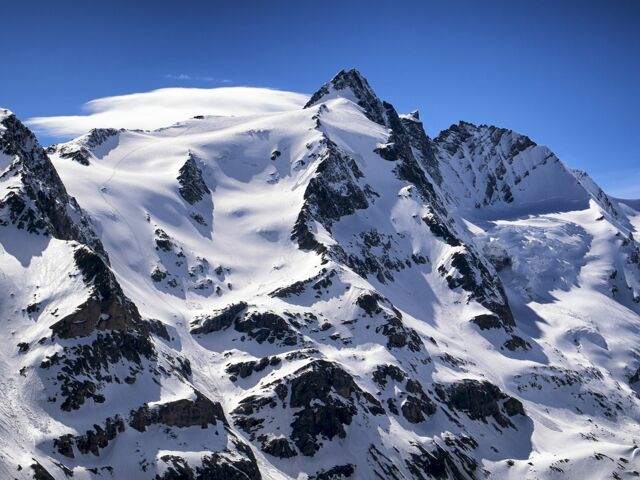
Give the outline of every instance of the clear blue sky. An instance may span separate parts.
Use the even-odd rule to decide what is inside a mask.
[[[640,165],[638,119],[640,108],[640,1],[611,0],[419,1],[215,1],[111,0],[107,2],[47,1],[22,0],[2,3],[0,103],[23,117],[79,113],[83,102],[96,98],[174,86],[214,87],[224,84],[262,86],[311,93],[341,68],[358,67],[381,97],[403,111],[419,108],[430,136],[460,119],[512,128],[553,149],[568,165],[588,170],[611,194],[640,198]]]

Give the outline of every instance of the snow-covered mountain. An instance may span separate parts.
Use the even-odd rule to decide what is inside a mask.
[[[7,110],[0,114],[0,267],[2,327],[0,430],[1,478],[314,479],[631,478],[640,474],[640,248],[633,235],[640,226],[639,202],[611,198],[585,173],[568,169],[550,150],[511,130],[461,122],[431,139],[425,134],[418,112],[400,116],[391,105],[379,99],[362,75],[344,70],[319,89],[303,107],[250,116],[200,116],[155,131],[96,129],[70,142],[43,149],[28,130]]]

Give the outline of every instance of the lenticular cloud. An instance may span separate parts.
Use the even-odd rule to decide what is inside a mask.
[[[53,136],[70,137],[82,134],[93,128],[118,128],[152,130],[170,125],[197,115],[212,115],[237,116],[284,111],[301,108],[308,99],[306,95],[290,92],[262,88],[242,87],[224,87],[211,89],[191,88],[165,88],[147,92],[101,98],[85,103],[84,108],[87,113],[83,115],[39,117],[30,118],[27,123],[36,130]]]

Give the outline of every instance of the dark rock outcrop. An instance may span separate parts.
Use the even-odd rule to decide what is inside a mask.
[[[124,294],[121,288],[104,259],[86,247],[82,246],[76,249],[74,256],[75,262],[83,277],[84,282],[90,289],[90,294],[88,299],[78,307],[76,311],[55,323],[51,328],[54,334],[62,338],[85,337],[97,330],[122,330],[130,328],[142,328],[142,322],[137,307]]]
[[[234,422],[253,437],[265,428],[266,408],[275,409],[280,403],[282,408],[290,408],[293,412],[291,439],[299,451],[306,456],[312,456],[321,448],[323,439],[330,440],[335,437],[342,438],[346,436],[345,426],[350,425],[359,411],[374,415],[384,414],[384,410],[377,399],[357,385],[352,376],[335,363],[320,359],[314,359],[310,363],[284,378],[268,385],[268,392],[263,395],[254,395],[244,398],[233,412]]]
[[[323,360],[317,360],[296,372],[290,384],[290,408],[302,408],[294,414],[294,421],[292,425],[292,439],[303,454],[309,456],[313,455],[321,446],[318,437],[326,438],[330,440],[336,436],[343,438],[347,435],[343,425],[349,425],[358,410],[354,398],[363,400],[372,414],[383,414],[384,410],[376,399],[369,394],[361,390],[350,375],[337,365]]]
[[[195,400],[187,399],[183,399],[165,403],[152,407],[145,405],[130,413],[129,425],[133,428],[141,432],[145,431],[148,426],[155,424],[159,424],[177,427],[187,427],[198,426],[206,429],[209,425],[215,426],[219,421],[226,425],[226,419],[221,405],[217,402],[213,402],[199,392],[195,391]]]
[[[343,465],[337,465],[331,468],[317,473],[309,477],[309,480],[339,480],[343,479],[352,478],[352,477],[356,471],[356,466],[352,464],[345,464]]]
[[[73,444],[81,454],[86,454],[91,453],[96,456],[100,456],[100,450],[104,448],[120,433],[125,432],[125,424],[122,418],[118,414],[114,417],[110,417],[106,419],[103,426],[95,424],[91,430],[87,430],[85,434],[76,436],[69,434],[64,435],[54,440],[54,446],[60,454],[70,458],[74,458]]]
[[[16,176],[20,178],[20,186],[9,190],[5,197],[0,199],[1,224],[5,225],[11,223],[31,233],[49,235],[62,240],[75,241],[88,246],[107,261],[102,244],[91,227],[91,222],[74,199],[67,192],[53,165],[44,150],[38,143],[33,133],[22,124],[14,115],[9,115],[0,122],[4,129],[0,135],[0,151],[14,158],[13,163],[2,173],[1,180]]]
[[[319,221],[327,230],[331,231],[331,225],[342,217],[353,213],[359,209],[364,209],[368,207],[367,195],[357,182],[363,176],[354,159],[343,152],[329,138],[325,137],[322,141],[324,147],[319,156],[321,160],[318,165],[314,176],[308,184],[304,194],[304,204],[292,231],[291,239],[297,242],[301,249],[312,250],[322,253],[326,252],[326,247],[317,242],[309,224],[311,220]]]
[[[381,102],[375,94],[366,79],[355,69],[346,71],[342,70],[331,80],[325,84],[317,91],[312,96],[303,108],[310,108],[320,103],[330,95],[332,91],[350,90],[357,100],[358,105],[364,110],[366,116],[371,120],[380,124],[385,124],[384,110]]]
[[[502,427],[515,427],[509,418],[518,415],[526,415],[522,403],[518,400],[503,393],[498,387],[487,381],[466,379],[446,386],[436,385],[435,389],[438,396],[451,410],[464,412],[470,419],[486,422],[490,416]]]
[[[206,334],[225,329],[231,326],[236,319],[240,318],[240,316],[246,309],[248,305],[244,302],[234,303],[225,308],[217,311],[212,314],[198,317],[191,323],[191,334]]]
[[[278,341],[285,345],[295,345],[297,342],[297,334],[283,317],[271,312],[252,312],[245,315],[241,318],[236,319],[234,329],[239,332],[244,333],[259,343],[267,342],[272,343]]]
[[[231,380],[234,381],[237,377],[246,378],[253,374],[253,373],[262,371],[269,366],[279,365],[281,362],[281,358],[276,356],[264,357],[258,361],[250,361],[234,363],[227,366],[226,371],[231,374]]]
[[[279,437],[275,438],[270,438],[264,440],[261,447],[262,451],[278,458],[290,458],[296,456],[297,452],[291,444],[287,438],[283,437]]]
[[[115,129],[107,128],[97,128],[91,130],[89,133],[70,143],[49,147],[46,152],[50,153],[57,152],[60,157],[66,159],[70,159],[83,165],[88,166],[92,157],[92,150],[101,145],[112,137],[118,135],[119,131]]]
[[[180,169],[177,179],[180,185],[179,191],[182,197],[190,204],[194,204],[201,200],[204,196],[210,192],[203,178],[202,172],[197,163],[194,156],[190,151],[188,158]]]
[[[411,453],[409,459],[405,460],[409,472],[417,479],[427,479],[446,480],[450,479],[459,480],[469,480],[477,478],[476,472],[478,465],[473,459],[461,453],[454,456],[438,444],[430,450],[418,444],[413,444],[417,451],[416,453]]]
[[[193,467],[182,457],[174,455],[166,455],[160,458],[168,467],[164,474],[155,476],[155,480],[261,480],[262,478],[255,456],[249,446],[239,440],[233,440],[233,450],[226,449],[220,452],[216,452],[202,457],[201,464]]]

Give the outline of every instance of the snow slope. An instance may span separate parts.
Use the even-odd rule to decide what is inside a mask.
[[[639,431],[640,351],[640,248],[633,237],[637,224],[636,204],[607,197],[586,174],[569,170],[549,150],[512,131],[460,122],[433,139],[427,138],[417,113],[399,116],[355,70],[340,73],[316,92],[303,108],[294,105],[261,115],[197,117],[153,131],[99,129],[47,151],[64,187],[82,208],[84,236],[75,238],[51,228],[49,238],[20,229],[5,201],[0,231],[2,284],[5,292],[21,292],[2,303],[6,338],[15,338],[2,356],[5,405],[1,464],[5,474],[29,478],[42,468],[55,478],[65,478],[65,468],[77,478],[392,478],[632,478],[640,469]],[[73,378],[94,383],[91,395],[74,383],[84,402],[67,411],[47,400],[58,388],[41,363],[65,345],[83,345],[103,335],[117,340],[97,344],[105,353],[97,370],[87,350],[74,349],[73,358],[85,359]],[[86,312],[72,316],[96,285],[79,274],[78,250],[97,252],[109,295],[132,307],[119,324],[103,298],[94,328],[84,328]],[[51,328],[55,318],[73,316],[65,330]],[[3,169],[17,155],[3,143]],[[3,188],[10,191],[17,179],[2,174]],[[25,312],[33,297],[39,305],[37,312]],[[29,346],[26,352],[14,349],[18,341]],[[137,373],[128,381],[124,368]],[[139,339],[118,341],[120,334]]]

